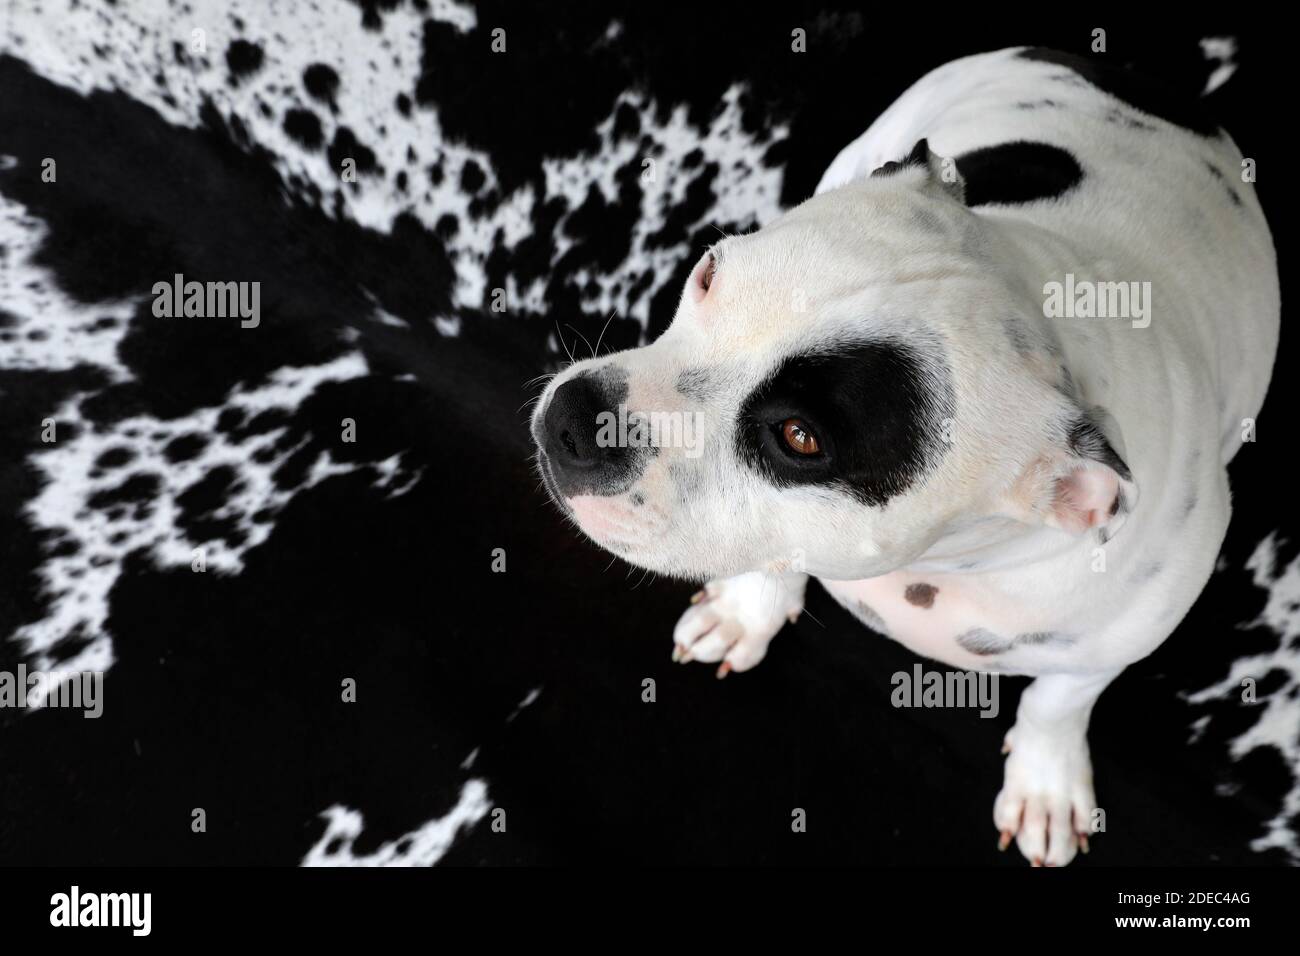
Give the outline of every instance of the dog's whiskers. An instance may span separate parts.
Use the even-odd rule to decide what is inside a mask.
[[[548,380],[554,377],[558,373],[552,372],[544,373],[526,381],[521,387],[525,389],[532,387],[537,384]]]
[[[583,341],[588,347],[591,352],[592,358],[596,358],[596,354],[589,341],[582,332],[570,323],[565,323],[567,327],[574,331]]]
[[[607,319],[598,336],[595,349],[593,353],[593,357],[598,357],[599,349],[604,334],[613,318],[616,316],[618,310],[615,308]]]
[[[576,360],[571,350],[564,339],[557,319],[555,325],[557,336],[569,359],[571,364],[575,364]]]

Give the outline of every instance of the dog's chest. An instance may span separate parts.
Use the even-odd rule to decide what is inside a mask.
[[[896,640],[918,654],[964,669],[1017,670],[1044,657],[1066,653],[1079,640],[1048,613],[1027,600],[1020,603],[999,590],[990,589],[985,581],[964,575],[924,575],[901,571],[878,577],[855,581],[821,580],[827,591],[869,627]]]

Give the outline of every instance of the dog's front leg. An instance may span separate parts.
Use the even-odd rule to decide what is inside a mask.
[[[675,628],[673,660],[686,663],[692,660],[711,663],[721,661],[716,675],[721,678],[731,671],[745,671],[763,660],[770,641],[785,623],[797,619],[802,610],[808,575],[800,573],[782,573],[751,572],[710,582],[692,598],[692,606],[683,614]]]
[[[1038,677],[1022,693],[1015,723],[1005,738],[1004,751],[1008,753],[1004,770],[1004,784],[994,803],[994,823],[1001,833],[999,848],[1005,849],[1014,835],[1020,852],[1035,865],[1061,866],[1070,862],[1081,847],[1085,853],[1096,802],[1086,733],[1092,708],[1104,688],[1121,672],[1113,670],[1085,675],[1061,674]]]

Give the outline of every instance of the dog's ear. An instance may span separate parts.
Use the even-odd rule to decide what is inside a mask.
[[[1007,497],[1008,511],[1020,520],[1048,525],[1078,535],[1096,529],[1100,542],[1104,544],[1118,532],[1138,502],[1138,488],[1130,468],[1123,456],[1123,442],[1115,419],[1099,406],[1084,411],[1076,406],[1056,424],[1050,446],[1026,467]]]
[[[930,148],[927,139],[922,138],[914,146],[909,154],[900,160],[887,162],[871,173],[871,177],[892,175],[908,169],[918,169],[924,171],[927,177],[925,186],[939,190],[950,196],[960,203],[965,203],[965,183],[954,159],[937,156]]]

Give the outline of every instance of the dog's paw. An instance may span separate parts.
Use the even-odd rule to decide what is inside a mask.
[[[1063,866],[1073,860],[1077,851],[1088,852],[1088,836],[1095,807],[1091,762],[1086,739],[1028,732],[1018,724],[1007,733],[1004,751],[1010,751],[1005,763],[1003,788],[995,800],[993,817],[1000,834],[999,849],[1005,849],[1014,837],[1021,854],[1035,866]]]
[[[721,678],[731,672],[749,670],[761,661],[771,640],[785,623],[796,620],[803,608],[803,579],[794,584],[786,577],[754,572],[709,583],[692,598],[692,605],[682,616],[675,627],[673,659],[680,662],[721,662],[716,675]]]

